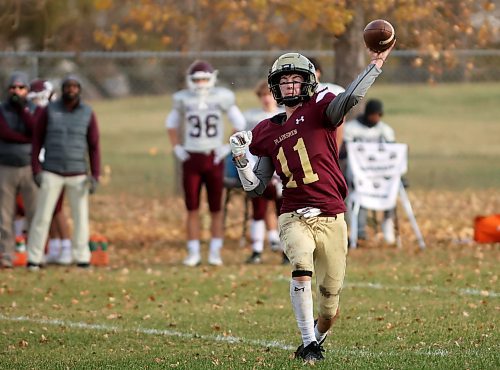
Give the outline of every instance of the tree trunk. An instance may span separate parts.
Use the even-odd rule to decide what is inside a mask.
[[[354,16],[352,22],[347,25],[346,32],[337,39],[334,46],[335,54],[335,77],[334,82],[346,88],[360,72],[365,68],[366,64],[365,55],[366,55],[363,37],[363,30],[365,25],[363,7],[360,1],[353,0],[347,0],[348,8],[353,10]],[[363,104],[357,104],[351,111],[347,118],[353,117],[364,111]]]

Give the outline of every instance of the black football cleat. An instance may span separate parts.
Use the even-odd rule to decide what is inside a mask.
[[[253,252],[251,256],[246,260],[246,264],[261,264],[262,262],[262,260],[261,253],[257,252]]]
[[[309,344],[308,346],[304,347],[303,344],[300,345],[295,353],[295,359],[301,359],[305,362],[313,362],[325,360],[323,354],[324,350],[322,346],[321,346],[315,341]]]

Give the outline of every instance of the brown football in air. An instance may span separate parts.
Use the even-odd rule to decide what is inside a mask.
[[[382,52],[386,50],[393,45],[396,39],[395,34],[394,27],[386,20],[379,19],[370,22],[366,26],[363,33],[364,40],[367,47],[373,51],[378,52]]]

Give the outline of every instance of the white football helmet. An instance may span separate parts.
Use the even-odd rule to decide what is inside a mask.
[[[210,63],[203,61],[198,60],[192,63],[188,69],[186,79],[187,87],[192,91],[196,93],[207,93],[210,89],[214,87],[217,79],[217,75],[218,71],[214,69]]]
[[[34,79],[30,84],[30,91],[27,96],[28,99],[37,105],[43,107],[47,106],[49,102],[56,100],[56,95],[54,92],[54,88],[51,82],[43,79]]]

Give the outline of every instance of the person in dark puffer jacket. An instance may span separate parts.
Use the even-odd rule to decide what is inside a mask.
[[[73,222],[73,258],[77,266],[83,268],[88,268],[91,254],[88,246],[89,234],[89,218],[88,195],[94,193],[98,184],[100,167],[99,131],[96,117],[90,106],[81,101],[81,82],[78,76],[70,75],[63,79],[62,86],[62,98],[50,103],[41,113],[38,120],[33,141],[32,170],[35,181],[40,188],[36,212],[29,231],[28,248],[28,268],[33,271],[38,270],[42,262],[45,245],[53,212],[60,192],[64,188],[69,200]],[[45,147],[45,161],[40,163],[38,156],[41,146]],[[90,162],[90,176],[88,166]]]

